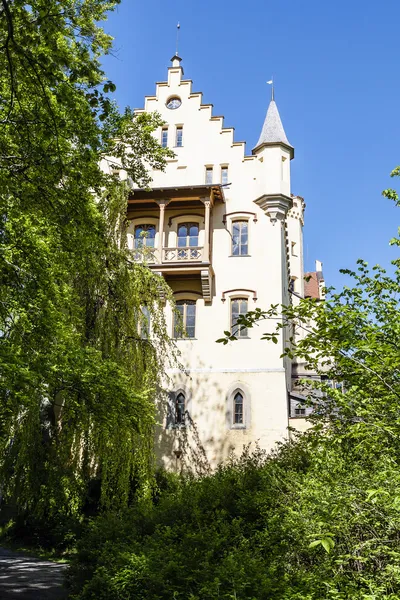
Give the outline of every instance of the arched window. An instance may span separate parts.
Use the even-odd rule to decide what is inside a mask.
[[[239,338],[244,338],[248,337],[248,331],[245,327],[237,325],[237,320],[240,315],[246,315],[248,311],[248,302],[247,298],[231,298],[231,330],[232,334]]]
[[[244,425],[244,399],[243,394],[238,390],[233,397],[233,425]]]
[[[154,248],[155,242],[156,227],[152,224],[141,224],[136,226],[135,227],[134,239],[135,243],[135,248],[139,248],[144,246]]]
[[[195,338],[196,305],[196,301],[194,300],[184,299],[186,300],[178,300],[176,304],[176,312],[174,316],[174,338]]]
[[[185,409],[186,411],[185,404],[186,404],[185,400],[185,396],[183,392],[179,392],[176,397],[175,402],[175,424],[178,425],[183,425],[185,422]]]
[[[248,255],[248,220],[235,220],[232,224],[232,256],[244,256]]]
[[[178,230],[177,234],[178,238],[178,247],[197,247],[199,239],[199,224],[190,222],[191,223],[182,223],[178,225]]]

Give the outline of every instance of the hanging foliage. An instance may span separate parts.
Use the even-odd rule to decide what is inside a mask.
[[[112,40],[99,25],[119,0],[37,0],[33,2],[1,0],[0,5],[0,369],[0,458],[2,499],[13,499],[18,511],[45,517],[54,511],[75,512],[81,508],[90,479],[100,477],[102,506],[127,503],[132,476],[137,479],[140,492],[145,494],[151,482],[153,465],[153,429],[155,421],[155,398],[163,377],[162,366],[172,355],[163,315],[163,297],[168,301],[171,295],[162,279],[144,266],[133,263],[126,241],[127,184],[100,169],[100,158],[112,153],[139,187],[149,185],[146,168],[164,168],[167,152],[159,146],[151,133],[162,123],[157,115],[120,115],[108,95],[115,89],[100,67],[100,58],[110,50]],[[142,336],[143,304],[148,308],[151,321],[151,335]]]

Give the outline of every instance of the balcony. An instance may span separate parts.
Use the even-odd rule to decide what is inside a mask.
[[[203,262],[203,257],[204,247],[194,247],[190,246],[186,247],[163,248],[162,253],[162,261],[159,260],[159,252],[157,248],[142,246],[143,247],[132,249],[131,254],[134,262],[146,264],[149,266],[157,266],[174,263],[199,263]]]
[[[163,263],[180,262],[203,262],[203,254],[204,248],[202,247],[186,246],[188,247],[166,248],[163,249]]]
[[[213,272],[211,240],[213,207],[216,202],[224,202],[223,190],[220,185],[203,185],[194,187],[158,188],[151,190],[133,190],[128,201],[128,212],[127,216],[129,221],[128,236],[133,261],[144,264],[170,281],[183,278],[200,279],[204,299],[211,302]]]

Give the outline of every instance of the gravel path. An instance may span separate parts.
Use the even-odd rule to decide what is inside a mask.
[[[35,558],[18,553],[2,548],[0,548],[0,600],[63,600],[67,598],[67,594],[63,587],[63,579],[65,570],[67,565],[56,563]]]

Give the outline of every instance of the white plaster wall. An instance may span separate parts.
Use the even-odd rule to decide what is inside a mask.
[[[146,97],[144,111],[159,111],[169,128],[169,145],[177,155],[168,162],[165,173],[152,171],[153,187],[174,187],[205,184],[205,166],[214,166],[214,183],[220,183],[220,166],[228,166],[230,186],[225,188],[226,204],[216,203],[211,214],[211,230],[212,266],[215,273],[212,303],[207,303],[197,295],[195,340],[178,340],[177,345],[189,374],[171,373],[170,390],[184,383],[191,393],[190,411],[210,463],[214,466],[232,451],[240,453],[244,444],[257,441],[268,451],[278,441],[287,437],[288,415],[287,391],[290,386],[290,363],[280,358],[283,347],[282,339],[277,345],[260,340],[261,334],[275,326],[268,323],[249,331],[249,337],[224,346],[215,342],[230,326],[230,297],[248,297],[249,309],[264,308],[287,301],[288,266],[286,260],[285,231],[279,219],[275,224],[254,201],[262,195],[283,194],[290,197],[290,154],[286,148],[278,145],[265,147],[255,156],[244,156],[245,144],[234,141],[232,128],[223,128],[223,117],[213,117],[211,105],[202,105],[202,94],[192,92],[192,81],[182,80],[182,68],[168,69],[168,82],[157,83],[155,96]],[[237,381],[242,381],[250,392],[251,420],[243,430],[228,429],[226,422],[226,392]],[[249,229],[249,257],[231,257],[231,236],[232,218],[240,218],[240,214],[230,217],[223,223],[223,214],[243,211],[255,213],[247,216]],[[287,220],[289,241],[296,241],[299,257],[290,257],[290,273],[302,282],[302,206],[300,200],[294,206]],[[166,466],[177,467],[173,450],[179,442],[181,431],[167,428],[161,416],[157,434],[160,459]],[[170,216],[184,211],[166,207],[164,238],[171,247],[176,245],[176,219],[167,225]],[[202,292],[198,280],[173,281],[171,286],[176,295],[183,291]],[[183,126],[183,147],[174,149],[176,125]],[[165,106],[170,96],[178,96],[183,103],[177,110],[170,110]],[[172,308],[166,307],[171,336],[173,329]],[[204,237],[204,222],[200,219],[200,246]],[[161,141],[161,128],[155,134]],[[188,209],[188,221],[190,214],[199,210]]]

